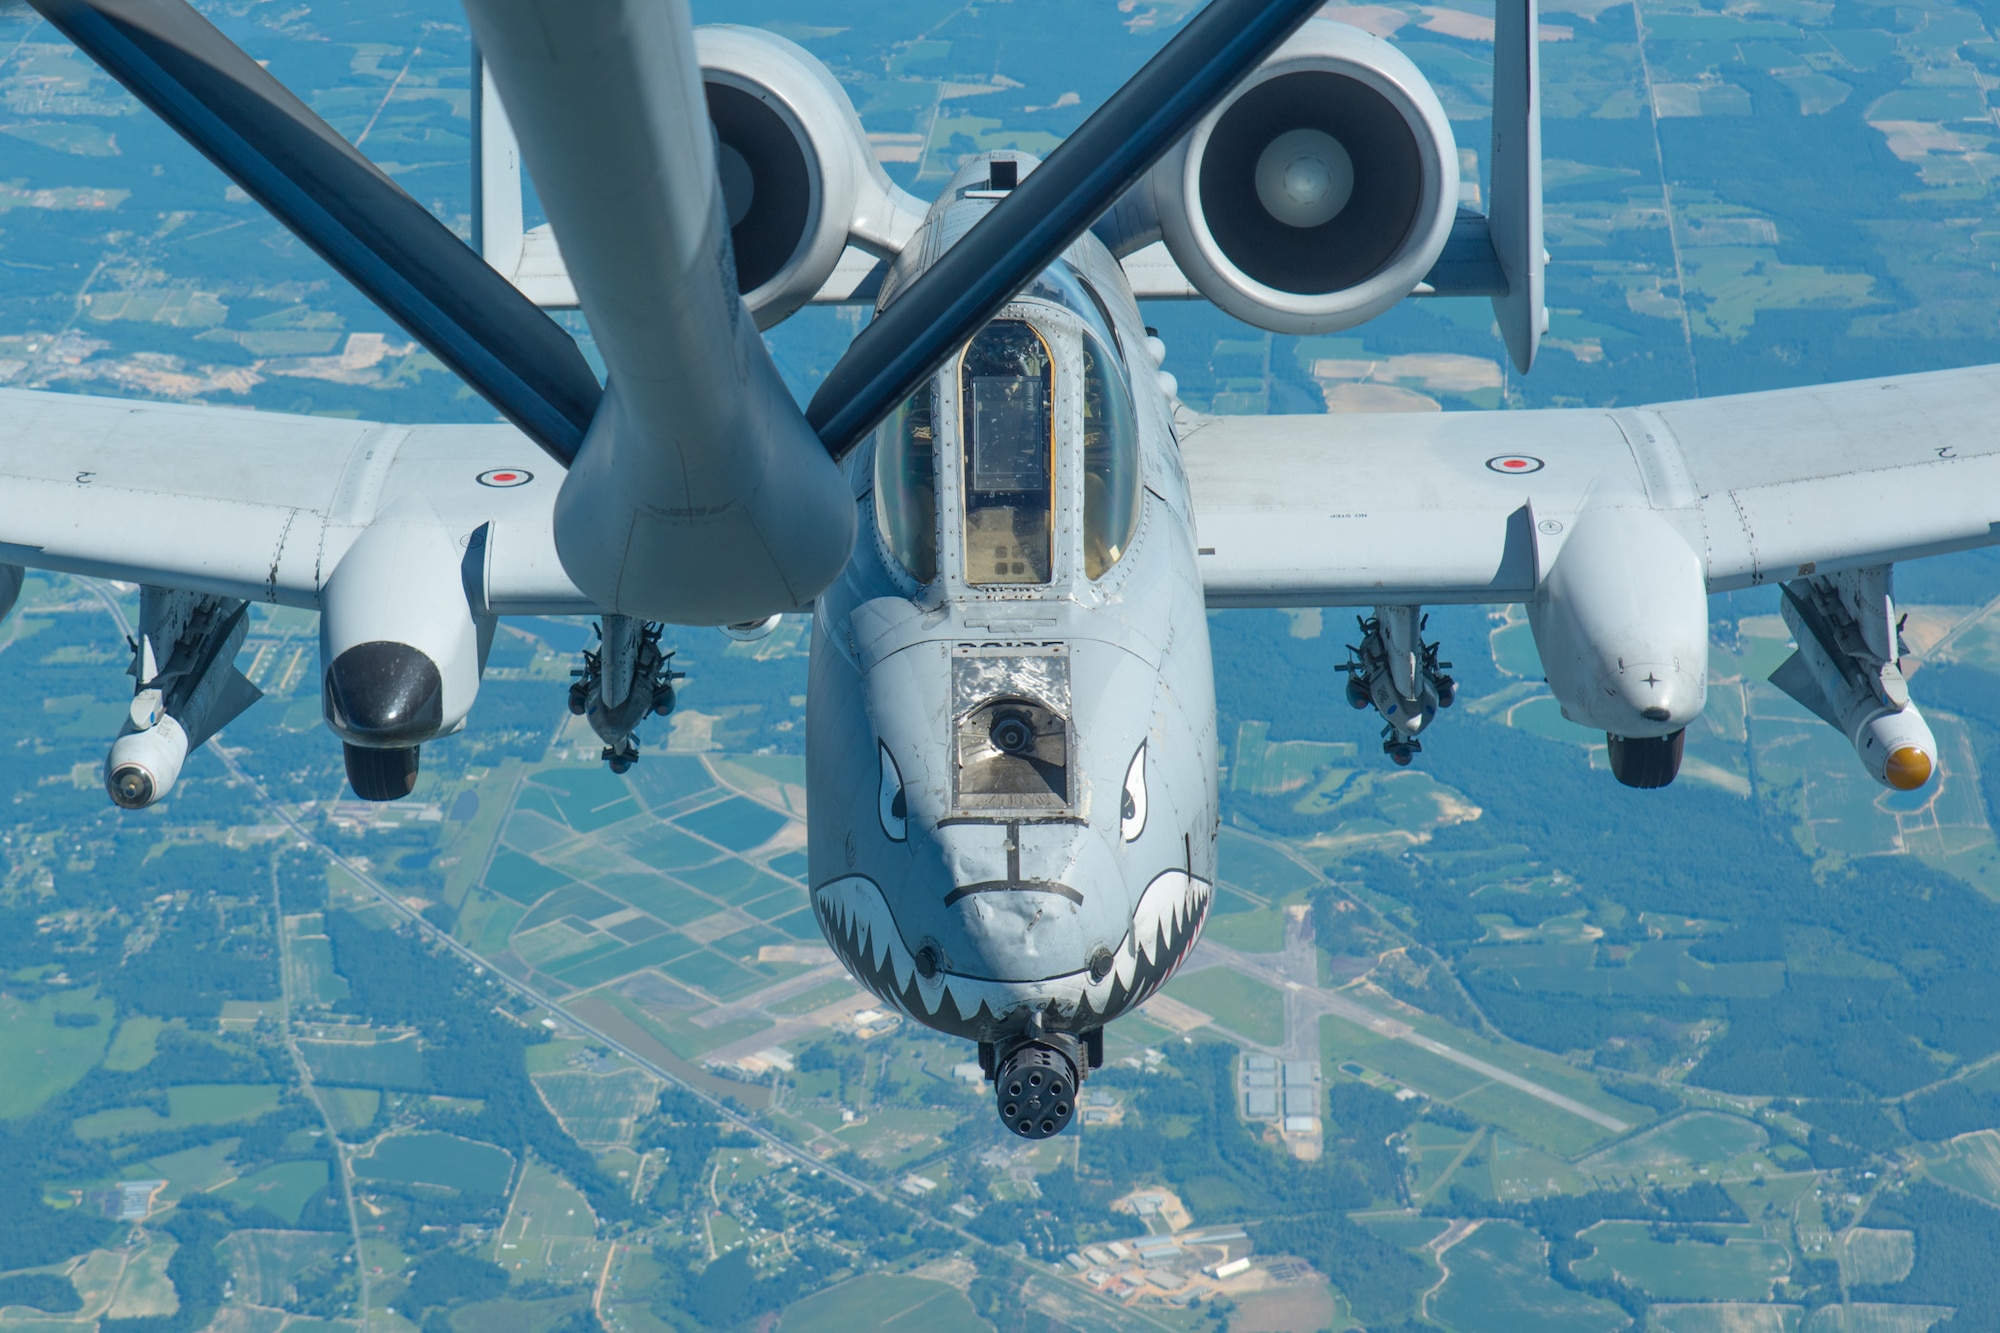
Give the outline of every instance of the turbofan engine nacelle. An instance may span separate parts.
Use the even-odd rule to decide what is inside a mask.
[[[414,783],[416,746],[461,727],[478,691],[485,647],[489,644],[493,620],[473,615],[462,572],[464,550],[422,497],[411,493],[388,506],[343,554],[321,591],[321,647],[323,707],[326,723],[348,746],[350,779],[371,763],[371,750],[405,756],[392,766],[404,795]],[[367,799],[392,798],[363,788],[381,785],[356,779],[356,791]]]
[[[1205,298],[1249,324],[1288,334],[1315,334],[1351,327],[1380,314],[1416,290],[1443,251],[1457,210],[1460,173],[1455,139],[1443,106],[1418,69],[1390,43],[1347,24],[1311,19],[1154,168],[1147,181],[1164,241],[1181,271]]]
[[[796,44],[765,30],[716,24],[696,29],[696,46],[718,148],[718,162],[740,290],[760,327],[770,328],[806,303],[828,280],[854,232],[866,234],[889,223],[895,188],[868,149],[865,132],[846,93],[821,62]]]
[[[1549,685],[1568,720],[1603,731],[1620,742],[1673,739],[1705,706],[1708,653],[1707,593],[1701,561],[1678,531],[1641,500],[1628,505],[1593,506],[1578,515],[1526,611]],[[1614,745],[1614,762],[1633,746]],[[1661,780],[1627,785],[1664,785],[1670,771]]]

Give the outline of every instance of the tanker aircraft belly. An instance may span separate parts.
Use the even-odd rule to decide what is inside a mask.
[[[1707,693],[1707,595],[1771,583],[1799,649],[1771,679],[1848,738],[1869,774],[1898,790],[1928,783],[1939,752],[1905,681],[1892,564],[1993,542],[2000,517],[2000,367],[1634,408],[1368,416],[1206,417],[1181,404],[1138,300],[1203,298],[1264,329],[1311,334],[1355,326],[1409,296],[1488,297],[1511,359],[1526,373],[1545,327],[1535,3],[1501,0],[1496,18],[1490,216],[1459,208],[1454,131],[1424,75],[1392,44],[1314,14],[1319,0],[1215,0],[1044,162],[1012,151],[973,156],[928,204],[888,181],[839,82],[800,46],[752,27],[693,29],[683,0],[466,0],[479,45],[476,255],[181,0],[33,0],[37,8],[488,400],[509,425],[402,426],[0,391],[0,600],[10,606],[28,566],[143,584],[132,706],[105,765],[110,799],[136,809],[169,795],[186,756],[258,697],[233,666],[251,601],[319,611],[323,707],[358,796],[391,801],[413,790],[423,744],[465,725],[499,616],[593,614],[601,630],[564,702],[596,730],[615,772],[639,760],[637,728],[676,704],[668,625],[712,625],[753,637],[790,610],[813,616],[807,727],[810,898],[825,937],[858,981],[917,1022],[975,1043],[1006,1125],[1029,1138],[1064,1129],[1111,1022],[1162,986],[1198,940],[1214,894],[1219,813],[1215,704],[1205,607],[1348,606],[1362,612],[1344,671],[1347,701],[1380,714],[1384,756],[1407,765],[1457,693],[1425,604],[1524,603],[1552,692],[1572,721],[1606,733],[1613,776],[1630,787],[1666,786]],[[809,302],[873,304],[876,314],[803,410],[785,391],[758,333]],[[601,385],[545,307],[582,308],[611,372]],[[552,223],[522,228],[522,174],[534,176]]]

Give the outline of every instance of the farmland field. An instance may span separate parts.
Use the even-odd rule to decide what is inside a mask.
[[[624,1144],[630,1137],[634,1122],[658,1100],[660,1083],[644,1071],[628,1068],[615,1073],[601,1074],[573,1071],[552,1072],[537,1076],[534,1081],[548,1105],[569,1133],[584,1145]]]
[[[778,1323],[778,1333],[853,1333],[860,1329],[883,1330],[887,1333],[986,1333],[989,1326],[976,1315],[968,1299],[954,1287],[925,1279],[870,1274],[816,1294],[787,1307]]]
[[[1589,1281],[1614,1273],[1658,1299],[1684,1301],[1707,1300],[1768,1301],[1774,1284],[1783,1279],[1793,1266],[1785,1245],[1764,1239],[1756,1227],[1723,1228],[1730,1238],[1724,1244],[1667,1242],[1653,1239],[1645,1222],[1605,1222],[1583,1233],[1581,1239],[1596,1247],[1596,1254],[1573,1265],[1577,1276]]]
[[[1630,1322],[1619,1308],[1558,1286],[1548,1275],[1545,1242],[1511,1222],[1486,1222],[1469,1236],[1443,1253],[1442,1261],[1449,1274],[1430,1308],[1448,1326],[1476,1330],[1535,1330],[1539,1333],[1612,1333]]]
[[[336,1042],[301,1040],[298,1045],[308,1062],[317,1082],[339,1085],[415,1089],[425,1087],[420,1042],[414,1034],[400,1034],[385,1040]]]
[[[19,1119],[83,1078],[104,1052],[111,1033],[109,1000],[97,1000],[92,991],[70,991],[25,1001],[11,994],[0,996],[0,1066],[11,1072],[0,1088],[0,1119]],[[91,1015],[90,1025],[61,1025],[56,1015]]]
[[[217,1191],[222,1196],[247,1206],[261,1207],[289,1223],[295,1222],[310,1199],[328,1184],[328,1164],[323,1160],[281,1162],[239,1179]]]
[[[789,822],[788,817],[743,797],[736,796],[676,818],[676,822],[685,829],[733,851],[744,852],[762,845]]]
[[[1193,972],[1182,972],[1170,982],[1165,992],[1172,998],[1208,1013],[1219,1023],[1260,1045],[1276,1046],[1284,1041],[1284,1000],[1281,991],[1226,968],[1212,967]]]
[[[348,1239],[335,1233],[264,1230],[245,1230],[232,1233],[222,1245],[238,1288],[250,1303],[271,1306],[283,1304],[290,1298],[293,1280],[305,1270],[347,1251]]]
[[[1763,1129],[1745,1120],[1712,1112],[1694,1112],[1675,1118],[1579,1162],[1579,1170],[1596,1177],[1644,1177],[1649,1173],[1688,1172],[1694,1164],[1725,1161],[1760,1148],[1769,1138]]]
[[[357,1177],[402,1183],[434,1185],[469,1193],[495,1195],[504,1193],[513,1170],[512,1155],[492,1145],[434,1131],[392,1135],[378,1144],[371,1155],[354,1158],[353,1169]]]

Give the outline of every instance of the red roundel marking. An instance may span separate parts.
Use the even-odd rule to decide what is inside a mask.
[[[1544,467],[1543,461],[1535,457],[1522,455],[1504,455],[1488,459],[1485,465],[1488,469],[1499,473],[1513,475],[1522,475],[1539,471]]]
[[[525,470],[512,468],[490,469],[475,478],[481,485],[499,488],[508,488],[525,484],[533,479],[533,474]]]

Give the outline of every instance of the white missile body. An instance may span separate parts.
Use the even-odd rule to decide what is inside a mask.
[[[106,761],[105,782],[113,802],[124,809],[143,809],[165,796],[176,783],[188,754],[262,696],[233,664],[247,632],[246,606],[238,602],[233,613],[225,614],[220,600],[148,589],[142,605],[143,630],[134,669],[141,683]]]
[[[1771,682],[1845,735],[1873,779],[1894,790],[1909,791],[1924,787],[1936,770],[1937,743],[1930,729],[1911,699],[1898,662],[1880,654],[1883,645],[1870,646],[1857,618],[1841,615],[1838,603],[1828,596],[1815,597],[1809,588],[1797,593],[1789,584],[1780,609],[1798,644],[1798,650],[1770,676]]]

